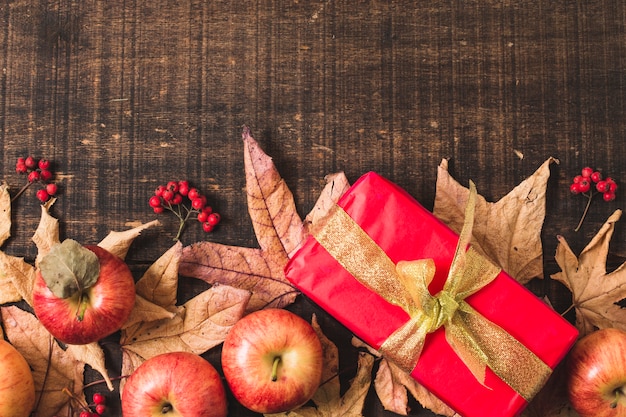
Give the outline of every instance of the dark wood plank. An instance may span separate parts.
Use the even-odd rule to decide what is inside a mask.
[[[62,221],[62,235],[87,242],[99,241],[111,230],[122,230],[155,218],[146,203],[155,186],[171,179],[188,179],[206,192],[224,220],[218,231],[208,236],[193,224],[184,232],[184,244],[206,239],[241,246],[257,246],[245,205],[241,126],[248,124],[291,188],[302,216],[311,209],[324,184],[323,175],[344,170],[352,182],[366,171],[376,170],[408,190],[429,208],[433,205],[437,165],[446,157],[454,177],[464,183],[472,178],[487,200],[497,201],[552,155],[561,161],[552,171],[543,236],[547,279],[530,285],[538,295],[547,294],[562,311],[570,303],[563,288],[547,278],[558,269],[553,260],[557,234],[564,235],[575,250],[580,252],[611,212],[625,204],[620,190],[614,203],[595,202],[581,232],[572,231],[586,202],[568,191],[570,180],[585,165],[593,165],[619,181],[626,178],[624,130],[625,126],[626,6],[617,0],[579,2],[535,0],[521,4],[509,1],[362,1],[347,3],[328,1],[176,1],[14,0],[0,3],[0,172],[16,188],[23,180],[13,173],[15,158],[28,153],[53,159],[61,192],[52,212]],[[31,194],[15,205],[13,236],[2,250],[33,260],[37,252],[30,239],[39,219],[39,207]],[[148,231],[135,242],[128,259],[138,275],[171,245],[175,219],[159,215],[164,227]],[[611,268],[626,258],[626,230],[619,223],[611,246]],[[323,320],[350,358],[349,334],[329,316]],[[292,308],[307,315],[314,307],[301,300]],[[385,415],[373,397],[367,415]],[[184,280],[183,291],[192,294],[196,284]]]

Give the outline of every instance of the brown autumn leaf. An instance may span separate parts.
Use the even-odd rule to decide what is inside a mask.
[[[375,357],[368,353],[363,352],[359,354],[356,375],[350,383],[349,387],[342,397],[340,382],[337,374],[339,367],[339,357],[337,348],[333,342],[325,336],[314,315],[311,323],[322,343],[324,354],[324,367],[322,377],[322,383],[311,400],[316,406],[307,405],[285,413],[267,414],[265,416],[278,417],[361,417],[364,404],[371,382],[371,375]]]
[[[61,348],[47,331],[33,315],[15,306],[1,307],[2,320],[9,341],[26,359],[32,370],[37,396],[35,415],[39,417],[51,417],[57,415],[71,415],[71,405],[69,396],[62,391],[65,387],[76,396],[84,400],[82,391],[83,385],[83,369],[84,365],[71,354]]]
[[[482,196],[478,196],[476,208],[476,220],[473,230],[472,245],[484,256],[490,259],[522,284],[525,284],[534,278],[543,278],[543,252],[541,238],[541,232],[545,216],[545,201],[547,184],[550,173],[550,165],[559,161],[550,157],[529,177],[496,203],[487,202]],[[439,166],[433,214],[458,233],[462,227],[464,219],[464,210],[469,191],[452,178],[447,169],[447,160],[443,160]]]
[[[3,181],[0,184],[0,246],[2,246],[7,239],[11,236],[11,228],[12,224],[11,217],[11,199],[8,188],[8,184]]]
[[[184,248],[179,271],[181,275],[201,279],[211,284],[224,284],[250,291],[252,295],[248,308],[248,312],[267,307],[281,308],[293,302],[299,293],[285,277],[283,270],[289,258],[289,254],[301,244],[305,236],[305,228],[296,210],[292,194],[278,172],[271,158],[261,150],[258,144],[251,135],[248,128],[244,128],[242,136],[244,143],[244,160],[246,179],[246,191],[248,210],[260,249],[223,245],[210,242],[199,242]]]
[[[24,297],[31,298],[31,292],[28,288],[32,288],[32,283],[34,280],[34,268],[20,257],[16,257],[8,255],[0,250],[0,304],[4,304],[8,303],[21,301]]]
[[[131,244],[143,231],[151,227],[160,225],[159,220],[153,220],[155,221],[148,222],[124,231],[112,231],[102,240],[97,245],[107,250],[122,259],[125,259]]]
[[[606,264],[610,242],[616,223],[621,218],[622,210],[616,210],[608,219],[590,242],[582,251],[577,258],[563,236],[558,236],[558,244],[555,257],[561,271],[550,276],[565,285],[572,292],[572,303],[576,313],[576,325],[581,338],[597,329],[615,327],[626,331],[626,310],[616,303],[626,298],[626,263],[607,274]]]

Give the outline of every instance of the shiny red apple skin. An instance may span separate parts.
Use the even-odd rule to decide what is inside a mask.
[[[580,339],[573,347],[568,358],[568,376],[567,385],[570,402],[573,408],[583,417],[626,417],[626,398],[624,394],[626,390],[626,332],[613,328],[608,328],[595,331]],[[615,390],[623,390],[614,409],[610,406],[616,399]]]
[[[245,407],[258,413],[277,413],[292,410],[304,404],[313,396],[320,384],[323,365],[323,352],[321,343],[315,331],[309,323],[297,315],[284,309],[271,308],[254,312],[240,319],[229,331],[222,348],[222,368],[227,382],[235,398]],[[272,380],[272,368],[275,356],[281,356],[281,361],[277,371],[277,381]]]
[[[0,416],[5,417],[28,417],[33,409],[35,404],[35,390],[33,378],[29,365],[21,354],[9,343],[0,339]]]
[[[133,276],[125,262],[117,256],[98,246],[92,245],[84,246],[95,253],[99,259],[100,273],[96,284],[88,290],[89,304],[81,321],[77,318],[78,305],[76,296],[65,299],[59,298],[53,294],[38,270],[33,290],[33,309],[40,322],[53,336],[63,343],[80,345],[95,342],[119,330],[129,316],[135,302],[135,285]]]
[[[228,412],[225,387],[217,370],[205,359],[192,353],[184,352],[172,352],[159,355],[149,359],[143,363],[133,372],[124,385],[121,398],[122,408],[123,417],[226,417]]]

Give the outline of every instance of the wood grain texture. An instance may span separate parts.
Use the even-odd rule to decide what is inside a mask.
[[[488,201],[498,200],[551,156],[561,161],[552,169],[544,230],[546,276],[558,270],[553,260],[557,234],[564,235],[574,250],[580,251],[608,216],[625,202],[621,188],[614,203],[595,202],[581,232],[573,231],[586,201],[569,193],[569,181],[585,165],[591,165],[622,182],[625,178],[626,3],[616,0],[514,2],[508,0],[430,1],[258,1],[34,0],[2,0],[0,10],[0,173],[16,189],[25,180],[13,172],[16,157],[30,153],[53,160],[61,195],[51,211],[61,220],[63,236],[96,243],[111,230],[122,230],[155,218],[146,202],[157,184],[184,177],[205,191],[215,208],[224,215],[219,231],[208,236],[192,223],[182,236],[185,244],[207,239],[229,244],[253,247],[257,246],[245,202],[241,126],[247,124],[286,180],[302,217],[311,209],[323,187],[324,175],[343,170],[351,181],[373,169],[401,185],[428,207],[432,207],[438,162],[450,158],[450,172],[463,184],[472,178]],[[13,236],[2,249],[33,260],[37,251],[30,240],[40,216],[33,194],[20,199],[14,209]],[[138,273],[169,247],[176,228],[174,218],[159,215],[164,227],[149,230],[135,242],[128,259]],[[561,287],[548,279],[530,285],[539,295],[546,294],[564,311],[569,302]],[[611,261],[616,265],[626,257],[626,229],[618,224],[611,248]],[[370,401],[368,416],[385,415],[375,400]],[[338,324],[326,318],[339,340],[348,340]],[[296,308],[305,314],[315,308],[303,300]],[[185,281],[185,290],[193,294],[196,283]]]

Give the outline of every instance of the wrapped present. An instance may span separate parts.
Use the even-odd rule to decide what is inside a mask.
[[[321,228],[311,236],[292,258],[285,269],[287,278],[305,294],[359,337],[409,373],[419,382],[463,417],[505,417],[518,415],[545,383],[556,366],[564,357],[577,338],[576,329],[531,292],[470,247],[474,191],[470,195],[464,228],[459,237],[401,188],[375,173],[367,173],[353,185],[326,217]]]

